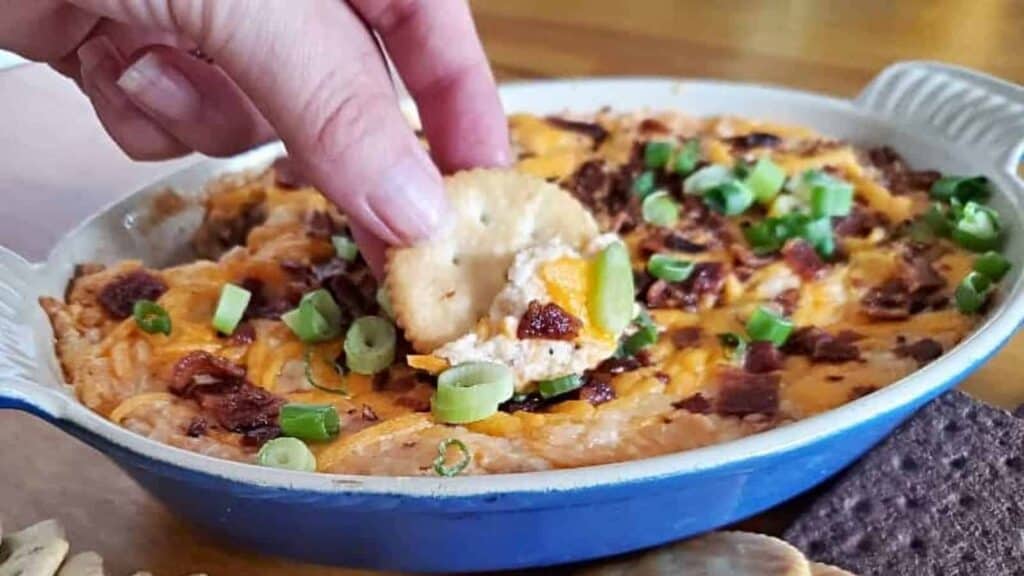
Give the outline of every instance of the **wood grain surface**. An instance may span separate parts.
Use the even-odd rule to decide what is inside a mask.
[[[481,0],[472,2],[480,32],[500,80],[587,75],[663,75],[718,78],[779,84],[853,96],[876,72],[891,62],[908,59],[937,59],[972,67],[1024,84],[1024,59],[1020,54],[1024,28],[1024,0],[732,0],[728,1],[612,0]],[[146,567],[159,576],[204,572],[214,575],[350,575],[358,572],[295,564],[221,543],[176,519],[98,453],[27,415],[0,412],[0,518],[8,529],[49,517],[60,517],[68,527],[73,548],[98,550],[107,560],[108,573],[117,576]],[[67,226],[119,193],[128,191],[142,178],[170,169],[170,165],[132,166],[106,144],[96,146],[103,159],[84,158],[76,152],[53,152],[50,126],[59,120],[25,114],[25,101],[55,109],[79,109],[89,114],[71,86],[40,81],[38,72],[27,71],[21,84],[15,74],[0,75],[0,157],[0,188],[6,196],[0,211],[0,242],[37,258]],[[1024,364],[1024,337],[1018,337],[964,385],[968,390],[1009,408],[1024,400],[1024,383],[1014,367]],[[34,154],[37,167],[44,159],[82,170],[73,189],[31,169]],[[76,200],[54,217],[41,217],[38,206],[63,206],[66,195]],[[94,122],[76,142],[105,142]],[[103,185],[90,184],[89,170],[97,171],[102,166]],[[116,186],[110,174],[122,177]]]

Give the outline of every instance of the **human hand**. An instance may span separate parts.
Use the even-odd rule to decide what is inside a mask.
[[[197,151],[212,155],[230,155],[279,136],[305,175],[350,216],[353,232],[371,266],[379,271],[384,245],[409,243],[429,235],[446,214],[440,175],[398,109],[386,67],[363,21],[379,33],[418,108],[432,156],[442,171],[507,163],[507,128],[492,76],[464,0],[267,0],[0,0],[0,46],[48,64],[75,81],[89,98],[108,133],[129,156],[138,159],[162,159]]]

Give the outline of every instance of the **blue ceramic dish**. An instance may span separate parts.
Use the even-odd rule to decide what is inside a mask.
[[[230,160],[206,161],[106,208],[62,240],[46,263],[31,264],[0,249],[0,408],[28,410],[105,453],[171,509],[203,527],[261,551],[314,562],[358,567],[447,573],[558,564],[626,552],[710,530],[767,509],[820,483],[865,452],[920,406],[977,368],[1013,334],[1024,316],[1024,290],[1019,273],[1024,262],[1023,210],[1024,184],[1014,173],[1024,145],[1024,89],[965,70],[925,63],[906,63],[887,69],[857,99],[850,101],[785,90],[732,84],[651,79],[585,80],[514,85],[502,88],[507,110],[549,114],[563,109],[590,110],[608,104],[617,109],[672,108],[699,115],[728,113],[802,124],[863,145],[891,144],[915,165],[990,176],[1002,192],[993,202],[1005,217],[1010,239],[1007,251],[1017,274],[1004,283],[1003,295],[979,330],[939,360],[893,385],[828,413],[731,443],[639,461],[569,470],[483,477],[433,478],[358,477],[289,472],[218,460],[159,444],[120,428],[80,405],[65,385],[52,350],[52,332],[36,301],[40,295],[61,295],[76,262],[140,257],[157,266],[182,257],[183,240],[198,223],[197,211],[189,210],[155,228],[142,227],[151,198],[170,185],[186,195],[198,196],[205,182],[222,174],[265,166],[281,149],[272,145]]]

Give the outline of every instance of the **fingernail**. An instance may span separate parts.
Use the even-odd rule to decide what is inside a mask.
[[[116,84],[114,80],[120,69],[119,56],[115,48],[109,39],[103,36],[98,36],[84,43],[77,51],[82,79],[95,89],[94,95],[98,92],[101,97],[112,103],[124,101],[125,95]]]
[[[380,186],[371,192],[367,200],[370,208],[378,218],[385,222],[400,240],[410,243],[429,237],[444,224],[449,213],[447,200],[439,173],[433,166],[425,152],[418,148],[413,154],[407,155],[390,168],[383,178]]]
[[[155,115],[178,120],[197,116],[201,108],[201,98],[199,93],[185,76],[175,68],[162,62],[157,54],[150,52],[143,56],[125,70],[117,80],[117,85],[128,94],[132,101]]]

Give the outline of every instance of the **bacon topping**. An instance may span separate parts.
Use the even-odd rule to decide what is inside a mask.
[[[695,308],[704,296],[717,296],[721,290],[724,283],[725,277],[723,265],[718,262],[700,262],[695,265],[692,273],[684,282],[672,283],[662,280],[658,280],[652,283],[646,291],[645,298],[646,304],[651,308]]]
[[[791,316],[796,310],[800,296],[800,290],[797,288],[792,288],[783,291],[773,298],[773,302],[778,305],[786,316]]]
[[[669,332],[668,336],[676,349],[683,349],[696,346],[701,340],[702,331],[700,327],[693,326],[674,329]]]
[[[885,220],[883,216],[870,211],[858,204],[854,204],[849,215],[835,219],[833,229],[837,235],[845,237],[866,237],[874,228],[885,224]]]
[[[860,360],[860,350],[854,343],[862,337],[856,332],[845,330],[836,335],[832,335],[820,328],[814,327],[803,327],[795,330],[783,348],[784,352],[790,354],[807,356],[814,361],[833,363],[840,363]]]
[[[141,269],[139,269],[117,277],[104,286],[98,296],[99,303],[110,316],[116,319],[124,319],[132,315],[135,303],[140,300],[157,300],[167,289],[166,283],[161,279]]]
[[[763,341],[759,341],[750,343],[747,349],[744,361],[744,369],[748,372],[758,374],[772,372],[779,370],[783,367],[784,359],[784,355],[771,342]]]
[[[905,283],[900,278],[892,278],[869,290],[861,300],[862,309],[870,318],[884,320],[899,320],[908,318],[910,314],[911,303],[909,290]]]
[[[870,317],[877,319],[891,320],[905,319],[911,314],[925,309],[938,307],[945,304],[947,299],[939,290],[945,286],[946,281],[933,267],[931,263],[926,257],[918,255],[905,256],[903,263],[896,276],[869,290],[861,302],[863,311]]]
[[[825,264],[816,251],[809,243],[801,239],[787,241],[782,249],[782,253],[784,260],[789,267],[802,278],[806,280],[812,280],[818,277],[823,269],[825,268]]]
[[[231,345],[237,346],[250,344],[256,340],[256,332],[254,326],[249,322],[242,322],[227,339],[227,343]]]
[[[724,140],[736,150],[741,152],[758,148],[776,148],[781,142],[781,138],[774,134],[759,132],[753,132],[749,134],[727,138]]]
[[[927,191],[942,175],[936,171],[915,171],[910,169],[899,154],[890,147],[885,146],[868,150],[867,154],[870,162],[881,172],[883,183],[895,194],[905,194],[915,191]]]
[[[706,414],[710,412],[712,407],[708,399],[704,397],[700,392],[672,404],[674,408],[687,411],[698,414]]]
[[[777,413],[779,406],[779,395],[780,377],[777,373],[755,374],[736,369],[725,369],[718,374],[719,388],[715,403],[715,413],[732,416],[744,416],[752,414],[762,414],[771,416]]]
[[[573,340],[578,334],[583,324],[580,320],[567,312],[555,303],[542,304],[537,301],[531,301],[517,326],[517,338],[525,339]]]
[[[604,162],[601,158],[587,161],[580,165],[568,182],[567,186],[584,204],[591,206],[597,202],[598,193],[606,188],[608,177],[604,169]]]
[[[576,132],[584,135],[592,139],[593,143],[593,148],[596,149],[608,138],[608,131],[598,123],[570,120],[554,116],[546,117],[548,123],[560,129]]]
[[[610,375],[606,374],[595,374],[590,377],[585,379],[585,383],[577,390],[578,398],[596,406],[612,400],[616,397],[614,389],[610,383]]]
[[[895,349],[896,354],[906,357],[910,357],[917,361],[919,367],[926,365],[943,354],[943,347],[939,342],[931,338],[923,338],[911,344],[902,344]]]

